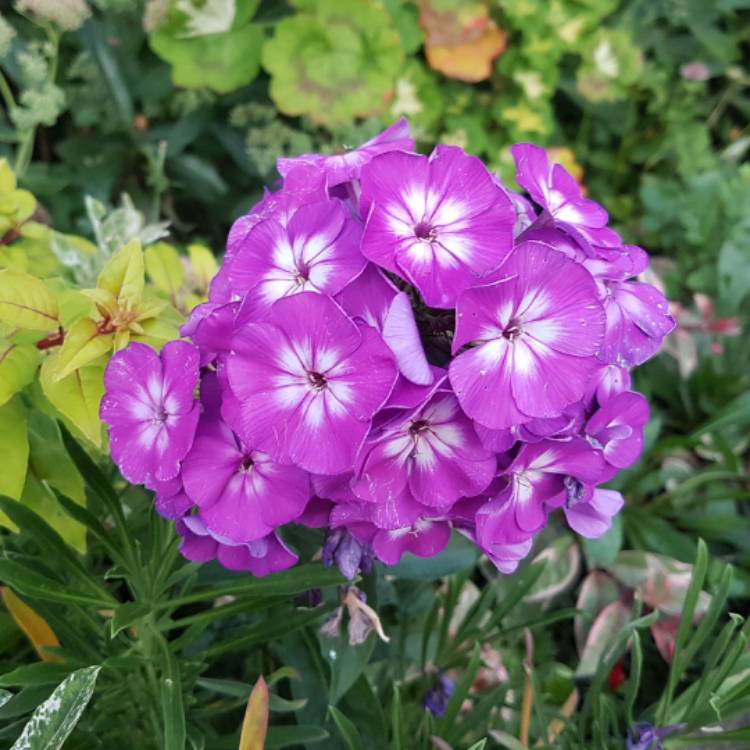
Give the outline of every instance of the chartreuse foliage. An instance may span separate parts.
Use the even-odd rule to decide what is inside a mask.
[[[0,161],[0,223],[3,227],[0,260],[0,451],[5,456],[0,491],[41,513],[75,548],[84,549],[86,532],[81,524],[60,510],[53,491],[61,492],[82,505],[86,502],[83,481],[64,450],[56,420],[61,420],[96,453],[107,449],[98,411],[103,391],[103,371],[110,356],[133,340],[143,341],[158,349],[166,340],[176,337],[184,315],[204,298],[216,267],[211,251],[200,245],[191,245],[184,256],[173,246],[157,239],[164,229],[144,226],[142,218],[128,203],[108,215],[100,204],[89,200],[89,216],[96,233],[97,245],[79,237],[60,234],[48,226],[32,220],[38,205],[31,194],[18,188],[12,171],[5,160]]]

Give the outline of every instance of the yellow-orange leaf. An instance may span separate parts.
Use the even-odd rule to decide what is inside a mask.
[[[254,686],[249,698],[242,726],[239,750],[264,750],[269,718],[269,693],[264,677],[260,676]]]
[[[0,594],[7,609],[15,622],[28,638],[43,661],[61,663],[62,659],[55,655],[46,651],[44,647],[61,647],[55,634],[45,620],[6,587],[0,587]]]

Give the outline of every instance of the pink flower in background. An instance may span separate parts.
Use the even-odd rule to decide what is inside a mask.
[[[450,366],[450,382],[465,412],[480,424],[498,430],[526,422],[535,417],[557,417],[565,407],[581,399],[597,364],[596,358],[604,337],[604,314],[593,279],[584,268],[548,246],[537,242],[519,244],[501,270],[505,279],[492,284],[467,290],[459,297],[453,351],[457,354]]]
[[[415,145],[411,136],[409,123],[405,118],[401,118],[387,129],[359,147],[340,154],[327,155],[317,154],[305,154],[295,157],[277,159],[277,168],[282,177],[287,177],[292,170],[302,165],[313,166],[326,174],[328,187],[333,187],[359,178],[362,167],[377,155],[395,150],[412,151]]]
[[[359,448],[368,431],[373,417],[389,396],[396,379],[397,371],[393,356],[378,333],[367,325],[358,326],[327,296],[306,292],[279,300],[272,306],[264,323],[247,324],[236,336],[227,364],[230,387],[239,401],[243,441],[271,454],[276,460],[297,465],[313,473],[336,474],[352,468]]]
[[[511,250],[515,213],[509,199],[495,183],[481,161],[456,147],[438,146],[430,157],[402,152],[391,152],[373,159],[362,171],[361,211],[367,221],[362,241],[362,252],[369,259],[383,268],[404,278],[417,288],[428,305],[435,307],[452,307],[459,293],[501,264]]]
[[[199,352],[195,347],[185,342],[176,341],[166,344],[160,355],[146,345],[135,343],[112,357],[105,372],[104,381],[106,391],[101,403],[100,416],[103,422],[109,426],[110,450],[113,459],[129,482],[151,485],[176,478],[181,461],[191,447],[199,416],[198,403],[193,396],[198,383]]]

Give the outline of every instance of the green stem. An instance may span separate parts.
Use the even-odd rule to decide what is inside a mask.
[[[0,94],[5,102],[6,108],[9,114],[17,106],[11,90],[10,86],[2,72],[0,70]]]

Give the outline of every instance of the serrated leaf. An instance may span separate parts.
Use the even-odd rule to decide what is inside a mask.
[[[45,647],[60,648],[60,642],[48,623],[7,587],[0,587],[0,593],[5,606],[15,622],[28,638],[42,661],[55,662],[61,661],[59,657],[45,650]]]
[[[144,253],[145,269],[150,279],[157,288],[170,296],[174,297],[184,282],[184,269],[179,254],[173,246],[163,242],[158,242],[146,249]]]
[[[16,500],[20,499],[25,484],[29,454],[29,446],[27,430],[27,419],[26,412],[18,399],[13,399],[0,408],[0,456],[2,456],[2,471],[0,471],[0,493]],[[4,516],[0,514],[0,523],[4,523]]]
[[[263,750],[268,730],[269,714],[269,695],[267,686],[262,674],[255,684],[249,697],[243,721],[239,746],[239,750]]]
[[[16,393],[20,391],[34,379],[39,358],[39,352],[34,345],[22,345],[0,339],[0,406],[8,402]]]
[[[55,690],[50,697],[35,710],[30,720],[11,750],[59,750],[77,724],[93,693],[97,677],[101,667],[93,666],[78,670],[67,677]]]
[[[143,253],[140,242],[136,240],[131,240],[114,254],[104,266],[97,280],[97,287],[111,293],[121,308],[134,309],[138,306],[143,296],[145,267]]]
[[[59,326],[57,302],[54,295],[42,280],[30,275],[3,269],[0,273],[0,322],[19,328],[42,331],[51,331]]]
[[[59,352],[47,358],[41,367],[40,382],[43,392],[52,405],[98,448],[102,448],[102,425],[99,419],[99,406],[104,392],[103,375],[104,369],[103,365],[90,365],[75,370],[65,377],[56,380]]]
[[[95,361],[112,350],[115,336],[111,333],[104,334],[100,332],[97,322],[90,318],[82,318],[70,330],[66,332],[63,344],[59,352],[45,362],[45,369],[51,382],[58,383],[75,371]]]

